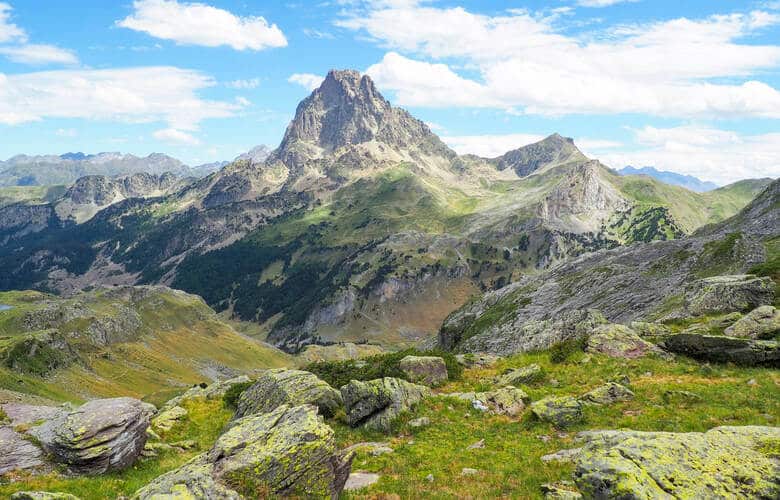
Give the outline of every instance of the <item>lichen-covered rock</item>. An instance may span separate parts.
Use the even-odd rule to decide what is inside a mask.
[[[762,365],[780,367],[780,342],[776,341],[744,339],[733,337],[707,335],[692,333],[681,333],[667,337],[662,345],[668,351],[684,355],[701,360],[715,362],[730,362],[741,365],[750,366]]]
[[[124,397],[91,401],[72,411],[65,412],[28,431],[36,438],[43,448],[55,461],[66,465],[71,472],[82,474],[97,474],[125,468],[133,464],[143,450],[151,417],[155,410],[153,406],[132,398]]]
[[[638,321],[634,321],[630,323],[630,328],[642,337],[662,337],[671,333],[672,333],[670,328],[664,324]]]
[[[242,500],[238,492],[220,483],[213,475],[214,467],[205,453],[194,458],[179,468],[160,476],[134,494],[133,500],[193,500],[197,499],[216,500]]]
[[[598,352],[613,357],[632,359],[644,356],[653,353],[662,355],[662,351],[655,345],[643,339],[633,330],[623,325],[617,324],[609,324],[600,326],[594,329],[587,342],[587,350],[594,352]]]
[[[269,412],[284,404],[294,406],[306,404],[312,404],[318,407],[321,414],[327,417],[333,416],[343,405],[342,397],[339,391],[333,388],[315,375],[307,371],[284,369],[272,369],[264,372],[253,385],[246,389],[241,395],[237,403],[235,418],[239,418],[244,416]]]
[[[635,396],[631,390],[620,384],[612,382],[606,384],[598,387],[586,393],[579,398],[581,402],[593,404],[606,405],[618,402],[632,400]]]
[[[248,376],[243,375],[235,378],[213,382],[204,387],[197,385],[191,388],[184,393],[168,401],[163,405],[162,410],[166,410],[175,406],[179,406],[186,401],[194,399],[204,399],[209,400],[222,398],[225,393],[233,386],[239,384],[251,381]]]
[[[774,283],[770,277],[757,277],[753,275],[730,275],[728,276],[718,276],[702,279],[689,284],[686,288],[685,297],[685,308],[690,315],[696,316],[717,313],[740,311],[747,311],[762,305],[773,304],[775,289]]]
[[[404,373],[409,381],[429,386],[437,386],[447,381],[448,377],[447,368],[444,361],[441,357],[429,356],[410,356],[405,357],[400,361],[399,366],[400,370]]]
[[[309,498],[338,498],[350,473],[353,452],[339,452],[336,447],[333,430],[322,421],[316,406],[310,405],[295,406],[281,405],[269,413],[248,416],[232,422],[230,428],[219,437],[210,451],[193,459],[178,469],[162,475],[135,493],[133,498],[138,500],[167,499],[197,499],[232,500],[273,496]]]
[[[467,353],[465,354],[460,354],[456,355],[457,362],[467,368],[472,368],[477,367],[482,368],[489,367],[496,363],[501,358],[498,356],[486,353]]]
[[[755,339],[771,339],[780,334],[780,310],[770,305],[766,305],[754,309],[725,330],[725,334],[729,336],[735,337]]]
[[[38,491],[24,491],[20,492],[16,492],[10,496],[10,500],[80,500],[79,497],[66,493]]]
[[[46,466],[44,460],[43,453],[39,448],[29,441],[25,439],[23,435],[16,431],[10,426],[0,426],[0,475],[10,472],[24,470],[32,472],[43,470]]]
[[[397,378],[386,377],[369,381],[352,381],[341,388],[341,393],[346,409],[349,425],[353,427],[361,426],[386,432],[390,431],[392,422],[402,412],[408,410],[431,393],[427,387],[411,383]]]
[[[534,415],[542,421],[549,422],[557,427],[564,428],[580,422],[584,419],[582,408],[582,403],[574,397],[568,396],[548,396],[538,401],[532,402],[530,408]]]
[[[493,391],[475,393],[471,399],[480,402],[482,406],[486,408],[493,413],[498,415],[517,416],[521,414],[530,400],[529,396],[521,389],[511,386],[507,386]]]
[[[153,428],[164,432],[169,431],[176,424],[184,419],[188,413],[185,408],[178,406],[174,406],[162,411],[152,419],[151,423]]]
[[[497,378],[496,382],[498,385],[509,386],[507,385],[516,386],[523,384],[529,384],[543,378],[544,374],[541,368],[538,364],[535,363],[530,365],[514,369],[509,369]]]
[[[561,481],[554,483],[548,483],[542,484],[541,489],[545,499],[548,500],[577,500],[582,498],[582,494],[577,491],[575,484],[570,481]]]
[[[337,498],[349,476],[353,454],[343,455],[337,451],[333,430],[317,415],[317,406],[307,405],[292,407],[283,404],[270,413],[249,416],[235,421],[230,429],[220,436],[207,456],[214,465],[214,475],[224,483],[231,485],[240,493],[249,497],[263,490],[275,495],[287,496],[292,495],[310,498]]]
[[[575,482],[586,498],[780,498],[780,463],[770,455],[780,444],[780,428],[772,427],[748,426],[744,427],[719,427],[704,433],[679,433],[623,431],[601,431],[581,433],[580,438],[587,442],[576,459]]]

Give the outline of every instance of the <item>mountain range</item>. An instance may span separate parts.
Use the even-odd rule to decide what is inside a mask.
[[[424,123],[386,101],[369,77],[350,70],[329,72],[322,84],[300,103],[277,150],[243,156],[206,177],[156,193],[154,197],[102,196],[111,204],[94,204],[95,210],[62,212],[63,202],[16,203],[0,209],[0,289],[35,288],[70,293],[98,285],[164,284],[202,296],[213,308],[237,319],[261,324],[262,337],[291,352],[313,342],[368,340],[386,345],[412,345],[435,334],[444,319],[478,293],[503,287],[521,277],[537,275],[559,263],[590,252],[614,249],[631,243],[673,240],[734,216],[770,183],[770,179],[745,181],[704,193],[695,193],[644,175],[623,176],[581,153],[572,140],[556,134],[493,159],[454,153]]]
[[[636,168],[632,166],[626,166],[617,172],[622,175],[646,175],[652,177],[665,183],[680,186],[695,192],[704,192],[719,188],[718,185],[709,181],[703,181],[693,176],[666,171],[660,171],[653,167],[646,166],[640,168]]]

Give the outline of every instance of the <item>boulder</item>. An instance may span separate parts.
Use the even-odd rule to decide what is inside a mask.
[[[772,306],[767,305],[756,308],[726,329],[724,333],[729,336],[742,338],[759,339],[772,339],[780,334],[780,310]]]
[[[370,486],[379,481],[380,475],[375,473],[363,472],[355,472],[350,474],[344,487],[345,491],[359,490]]]
[[[608,405],[618,402],[631,400],[635,397],[634,393],[626,387],[620,384],[612,382],[606,384],[598,387],[586,393],[579,398],[583,403],[589,404]]]
[[[762,365],[780,367],[780,342],[776,341],[744,339],[733,337],[708,335],[692,333],[681,333],[670,336],[664,340],[663,345],[666,350],[700,360],[721,363],[730,362],[740,365],[751,366]]]
[[[582,450],[575,460],[575,481],[585,498],[780,498],[780,463],[771,455],[780,443],[780,428],[772,427],[748,426],[744,427],[718,427],[704,433],[680,433],[624,431],[600,431],[581,433],[578,437],[586,442]]]
[[[10,500],[79,500],[79,498],[71,494],[55,492],[35,491],[23,491],[21,492],[16,492],[10,496]]]
[[[171,430],[173,426],[184,419],[188,413],[186,409],[179,406],[174,406],[162,411],[152,419],[151,423],[153,428],[160,431],[166,432]]]
[[[447,381],[448,377],[447,368],[444,361],[441,357],[427,356],[410,356],[403,357],[399,364],[400,369],[410,382],[417,383],[428,386],[437,386]]]
[[[327,417],[333,416],[343,405],[342,397],[339,392],[310,372],[286,369],[272,369],[264,372],[255,383],[244,391],[238,399],[235,418],[254,414],[267,413],[284,404],[292,406],[311,404],[318,407],[321,414]]]
[[[35,472],[46,468],[43,453],[39,448],[29,441],[20,433],[15,430],[10,426],[0,426],[0,475],[15,471],[27,470],[25,471]]]
[[[482,392],[474,394],[472,403],[477,402],[481,403],[480,407],[483,407],[497,415],[518,416],[525,410],[527,404],[530,400],[529,396],[521,389],[511,386],[507,386],[497,390],[486,392]]]
[[[685,308],[690,315],[694,316],[739,311],[748,311],[762,305],[773,304],[775,284],[770,277],[757,277],[753,275],[731,275],[729,276],[717,276],[698,280],[687,285],[685,293]]]
[[[496,383],[501,386],[517,386],[523,384],[529,384],[543,378],[544,374],[540,366],[536,363],[527,366],[505,371],[502,375],[497,378]]]
[[[588,339],[587,344],[587,350],[593,352],[598,352],[607,355],[611,357],[631,359],[641,357],[653,353],[662,355],[662,351],[655,345],[643,339],[633,330],[623,325],[617,324],[609,324],[596,327]]]
[[[60,414],[29,431],[37,440],[54,461],[64,464],[71,472],[81,474],[97,474],[126,468],[134,463],[144,448],[151,416],[155,410],[153,406],[132,398],[124,397],[91,401],[74,410]]]
[[[304,498],[338,498],[350,473],[353,452],[341,453],[337,451],[333,430],[322,421],[316,406],[310,405],[295,406],[281,405],[268,413],[248,416],[234,421],[226,432],[219,437],[210,451],[195,458],[180,468],[160,476],[135,494],[134,499],[183,498],[230,499],[288,496]]]
[[[194,386],[181,395],[170,400],[163,405],[162,410],[177,406],[181,406],[183,402],[194,399],[204,399],[208,400],[217,399],[221,399],[228,390],[235,385],[251,381],[248,376],[243,375],[235,378],[213,382],[205,386],[198,385]]]
[[[549,422],[556,426],[561,428],[573,425],[582,421],[584,417],[582,409],[582,403],[574,397],[568,396],[549,396],[532,403],[530,407],[534,415],[542,421]]]
[[[667,326],[663,324],[637,321],[630,322],[630,328],[640,336],[643,337],[662,337],[671,333],[671,329]]]
[[[417,385],[397,378],[386,377],[369,381],[352,381],[341,388],[341,393],[346,409],[349,425],[353,427],[362,426],[366,428],[389,432],[393,421],[401,412],[406,411],[431,393],[426,386]]]

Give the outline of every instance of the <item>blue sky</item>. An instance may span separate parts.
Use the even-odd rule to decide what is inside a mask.
[[[0,0],[0,160],[19,153],[43,154],[79,151],[165,152],[192,164],[228,159],[260,143],[276,147],[298,103],[330,68],[353,68],[370,73],[386,97],[423,119],[457,151],[493,156],[556,132],[573,137],[585,152],[613,167],[652,165],[724,184],[745,177],[780,176],[780,1],[551,0],[547,1],[474,1],[356,0],[277,2],[210,0],[196,3],[178,0],[70,1]]]

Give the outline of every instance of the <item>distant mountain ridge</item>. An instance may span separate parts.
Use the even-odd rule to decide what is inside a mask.
[[[695,192],[704,192],[714,190],[720,186],[710,181],[704,181],[690,175],[686,175],[668,171],[660,171],[653,167],[648,166],[637,168],[631,166],[627,166],[617,171],[622,175],[647,175],[668,184],[680,186]]]

